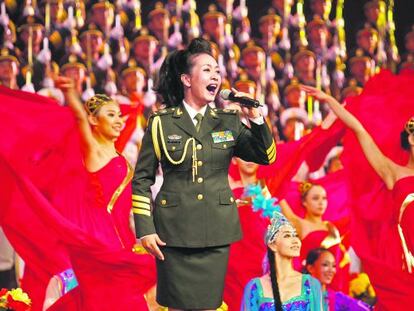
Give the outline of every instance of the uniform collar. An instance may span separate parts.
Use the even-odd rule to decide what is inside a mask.
[[[188,113],[192,121],[195,117],[198,113],[200,113],[204,116],[207,109],[208,105],[203,106],[199,111],[196,110],[188,104],[183,99],[183,105],[186,110]]]

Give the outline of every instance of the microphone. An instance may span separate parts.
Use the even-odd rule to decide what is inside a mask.
[[[234,92],[228,89],[222,89],[219,94],[222,99],[240,103],[243,106],[251,108],[253,107],[258,108],[256,107],[262,106],[259,101],[245,96],[240,97],[236,97]]]

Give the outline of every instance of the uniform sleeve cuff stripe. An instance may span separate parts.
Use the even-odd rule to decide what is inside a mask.
[[[273,155],[269,156],[268,155],[269,162],[273,163],[276,159],[276,152],[274,152]]]
[[[269,153],[268,154],[268,158],[270,158],[274,157],[276,153],[276,149],[274,149]]]
[[[271,145],[267,150],[267,152],[266,150],[267,154],[270,154],[275,148],[275,144],[274,139]]]
[[[132,200],[137,201],[139,201],[144,203],[148,203],[149,204],[150,202],[150,198],[143,196],[139,195],[135,195],[133,193],[132,197]]]
[[[143,209],[150,210],[150,205],[146,203],[136,202],[137,201],[132,201],[132,206],[135,207]]]
[[[151,216],[151,212],[150,211],[137,208],[133,208],[132,210],[134,214],[144,215],[147,216]]]

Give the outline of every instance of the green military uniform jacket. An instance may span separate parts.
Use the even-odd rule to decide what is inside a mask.
[[[215,109],[208,107],[202,121],[200,131],[197,132],[192,120],[183,105],[159,111],[150,117],[147,130],[144,136],[140,153],[132,182],[133,192],[133,209],[137,238],[156,232],[169,247],[204,247],[225,245],[242,238],[236,203],[228,183],[228,168],[233,155],[251,162],[269,164],[276,160],[276,146],[267,124],[258,125],[251,122],[251,129],[244,125],[235,110]],[[150,186],[154,183],[158,164],[161,163],[164,179],[163,184],[152,206]]]

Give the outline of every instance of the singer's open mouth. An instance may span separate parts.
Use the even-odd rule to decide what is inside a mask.
[[[209,84],[207,87],[207,89],[209,92],[210,93],[213,95],[214,95],[216,90],[218,86],[217,84]]]

